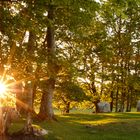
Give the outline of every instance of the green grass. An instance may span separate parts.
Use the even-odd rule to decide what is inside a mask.
[[[83,114],[85,113],[75,113],[67,115],[57,115],[58,121],[59,122],[43,122],[39,124],[42,127],[48,130],[49,130],[49,135],[45,136],[46,140],[95,140],[140,140],[140,113],[132,112],[134,113],[113,113],[93,114],[89,113]]]

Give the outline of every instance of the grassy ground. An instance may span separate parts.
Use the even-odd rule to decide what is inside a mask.
[[[89,113],[83,114],[85,113],[74,113],[67,115],[57,115],[58,121],[59,122],[44,122],[40,124],[45,129],[49,130],[49,135],[45,136],[46,140],[95,140],[140,140],[140,113],[132,112],[134,113],[114,113],[94,114]]]

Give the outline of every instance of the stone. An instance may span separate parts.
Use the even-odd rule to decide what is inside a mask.
[[[35,136],[43,136],[48,134],[48,131],[42,128],[40,128],[33,126],[33,131]]]
[[[111,112],[110,107],[110,103],[106,102],[100,102],[97,104],[99,111],[99,113],[104,113]]]

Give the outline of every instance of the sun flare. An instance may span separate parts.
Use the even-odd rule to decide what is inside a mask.
[[[5,84],[0,82],[0,98],[2,95],[3,97],[6,91],[6,85]]]

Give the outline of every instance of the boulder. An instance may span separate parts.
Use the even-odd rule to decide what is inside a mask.
[[[42,128],[40,128],[33,126],[33,131],[35,136],[43,136],[48,134],[48,131]]]
[[[106,102],[100,102],[96,105],[98,106],[99,113],[102,113],[111,112],[110,107],[110,103]]]
[[[137,104],[136,108],[137,106],[137,112],[140,112],[140,100],[138,100]]]

